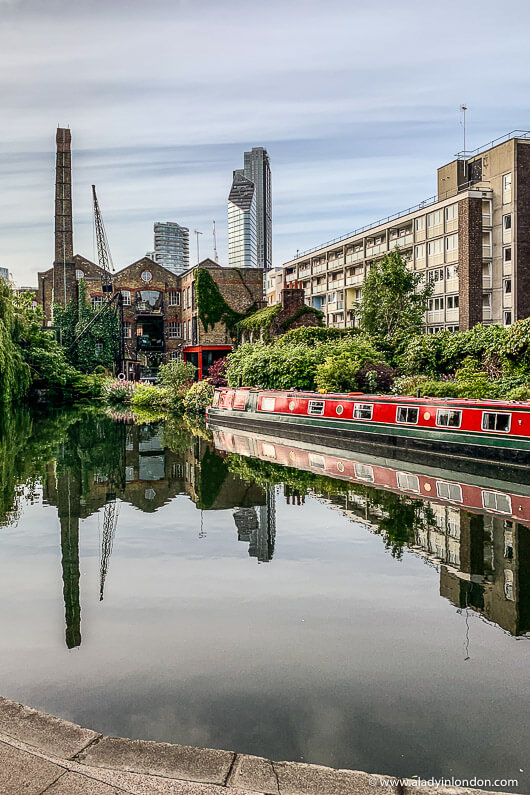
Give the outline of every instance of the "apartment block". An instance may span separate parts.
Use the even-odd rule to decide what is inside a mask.
[[[418,204],[302,254],[283,265],[284,279],[287,286],[304,288],[306,303],[325,312],[328,325],[341,329],[355,324],[355,308],[361,297],[362,285],[372,264],[397,247],[405,258],[408,267],[433,283],[434,289],[425,318],[425,328],[428,333],[444,330],[466,330],[478,323],[499,323],[507,326],[530,315],[530,131],[515,131],[472,152],[460,152],[454,160],[437,170],[437,195]]]

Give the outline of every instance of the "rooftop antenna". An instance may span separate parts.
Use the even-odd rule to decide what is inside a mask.
[[[196,235],[197,258],[197,263],[198,265],[200,261],[199,254],[199,236],[203,233],[197,230],[194,230],[194,234]]]
[[[461,123],[463,127],[463,151],[465,156],[466,148],[466,114],[468,107],[464,104],[460,105],[460,109],[462,116]]]
[[[213,234],[214,254],[214,260],[217,264],[218,262],[218,256],[216,244],[216,233],[215,220],[213,220]]]

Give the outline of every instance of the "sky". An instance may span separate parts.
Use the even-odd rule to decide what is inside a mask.
[[[519,0],[504,5],[495,0],[446,0],[442,3],[386,0],[270,0],[266,3],[199,0],[0,0],[0,266],[8,267],[18,284],[36,285],[36,273],[53,264],[55,127],[71,127],[73,158],[74,250],[93,260],[95,255],[90,185],[95,183],[115,265],[123,267],[153,249],[153,222],[171,220],[190,228],[190,263],[196,261],[195,230],[200,230],[200,258],[213,255],[212,223],[215,219],[220,264],[227,264],[227,200],[233,169],[243,166],[243,152],[254,146],[266,146],[271,160],[273,187],[273,264],[280,265],[296,254],[426,199],[436,192],[436,170],[464,147],[460,105],[467,104],[467,149],[473,149],[515,129],[529,128],[528,31],[530,27],[530,2]]]

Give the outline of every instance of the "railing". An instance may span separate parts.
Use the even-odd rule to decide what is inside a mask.
[[[361,285],[364,279],[364,274],[356,274],[358,275],[347,277],[346,280],[346,285]]]
[[[482,248],[482,257],[485,258],[491,258],[492,256],[492,249],[491,245],[483,245]]]
[[[477,183],[470,181],[461,185],[456,192],[452,191],[448,191],[428,198],[422,201],[418,204],[390,215],[375,222],[370,223],[358,228],[353,231],[307,250],[298,253],[292,260],[297,260],[320,250],[341,242],[405,216],[464,192],[473,187]],[[530,137],[530,131],[523,136],[517,137]],[[489,180],[483,180],[482,183],[489,183]]]
[[[530,131],[520,130],[514,130],[474,150],[463,150],[455,154],[455,158],[460,159],[468,159],[477,155],[511,139],[518,138],[526,139],[530,138]]]

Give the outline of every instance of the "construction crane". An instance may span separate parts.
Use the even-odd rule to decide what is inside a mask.
[[[113,288],[111,272],[115,270],[97,197],[95,185],[92,185],[95,233],[97,242],[98,260],[102,273],[102,291],[105,299],[101,308],[76,337],[69,347],[69,351],[77,345],[79,341],[97,321],[101,317],[107,312],[115,308],[118,316],[118,339],[116,369],[120,371],[124,360],[123,325],[123,299],[120,291],[113,294]]]
[[[101,551],[100,564],[100,601],[103,601],[105,582],[108,571],[109,564],[113,546],[118,517],[118,502],[115,495],[108,495],[109,501],[105,504],[104,511],[103,527]]]
[[[107,237],[102,218],[96,193],[95,185],[92,185],[94,220],[97,244],[99,266],[103,271],[102,286],[104,295],[107,296],[108,301],[113,293],[111,271],[115,271],[111,255]]]

